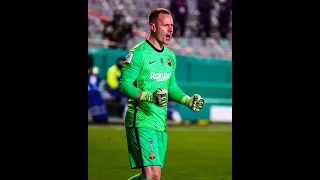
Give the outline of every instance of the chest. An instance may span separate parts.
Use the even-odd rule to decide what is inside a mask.
[[[159,55],[152,54],[147,54],[144,58],[142,72],[143,74],[160,73],[169,73],[171,74],[173,70],[173,62],[172,58],[167,55],[163,55],[159,54]]]

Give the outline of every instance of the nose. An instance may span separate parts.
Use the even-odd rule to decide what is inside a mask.
[[[168,31],[171,32],[173,31],[173,25],[169,25],[168,27]]]

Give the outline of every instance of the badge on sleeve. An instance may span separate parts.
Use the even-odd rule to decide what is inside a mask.
[[[133,54],[134,53],[130,52],[129,53],[125,58],[125,62],[130,63],[132,58]]]
[[[172,63],[169,57],[167,60],[168,65],[171,66],[172,66]]]

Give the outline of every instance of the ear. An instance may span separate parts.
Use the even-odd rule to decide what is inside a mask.
[[[156,30],[156,27],[154,23],[150,23],[149,26],[150,26],[150,30],[153,32],[157,31]]]

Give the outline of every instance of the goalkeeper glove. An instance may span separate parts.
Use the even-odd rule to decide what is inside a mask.
[[[139,100],[143,100],[155,103],[158,106],[162,107],[166,106],[167,102],[167,93],[168,93],[166,89],[162,88],[158,88],[153,94],[146,92],[142,92],[142,94]]]
[[[190,98],[189,96],[185,96],[182,100],[182,103],[188,107],[193,111],[195,112],[199,112],[202,108],[204,104],[204,100],[199,94],[195,94]]]

